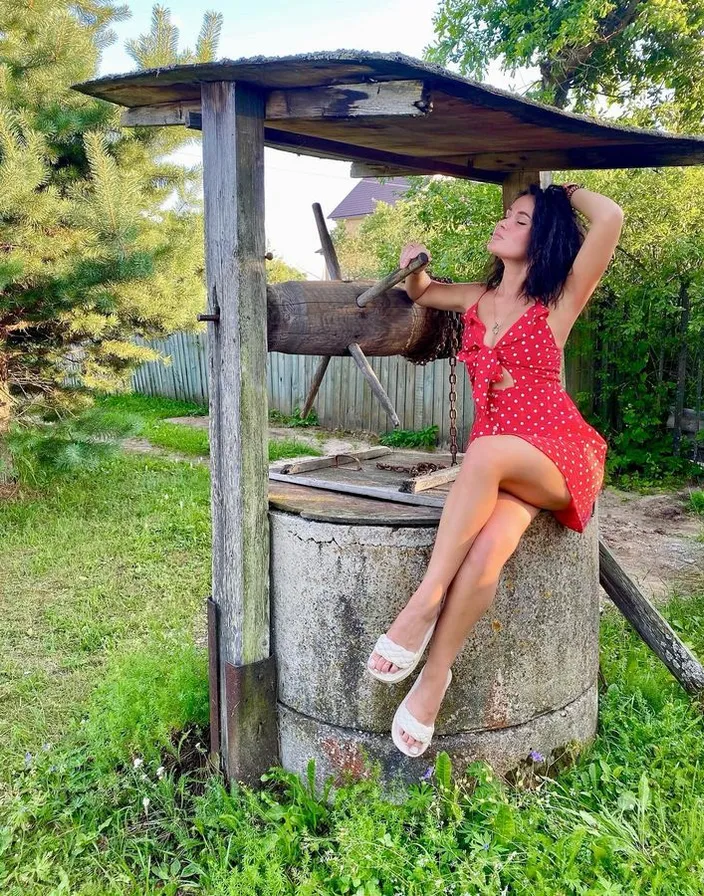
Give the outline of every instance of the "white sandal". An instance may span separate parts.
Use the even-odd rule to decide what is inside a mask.
[[[393,719],[391,730],[393,742],[401,752],[412,758],[416,758],[423,754],[431,742],[435,726],[421,724],[407,707],[406,702],[417,686],[422,674],[422,670],[411,689],[397,709]],[[422,747],[412,747],[402,739],[400,728],[416,740],[421,742]],[[452,679],[452,672],[449,668],[443,698]],[[418,750],[412,753],[411,750]]]
[[[409,676],[416,667],[431,638],[437,623],[437,618],[429,628],[419,649],[415,652],[399,645],[384,634],[379,637],[372,653],[376,652],[389,662],[399,667],[396,672],[383,672],[370,666],[371,653],[366,665],[367,672],[378,680],[389,683],[399,682]]]

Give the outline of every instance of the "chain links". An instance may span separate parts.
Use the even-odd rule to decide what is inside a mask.
[[[395,465],[378,462],[376,464],[377,468],[391,471],[408,473],[413,477],[446,468],[445,464],[437,464],[430,462],[419,462],[418,464],[411,466]]]
[[[457,379],[456,374],[457,354],[460,344],[462,325],[462,317],[460,313],[449,311],[436,311],[440,318],[437,337],[433,349],[427,354],[419,358],[414,357],[401,353],[404,358],[414,364],[422,366],[441,357],[448,357],[450,369],[449,378],[449,421],[451,466],[457,465],[456,457],[458,452],[457,433],[456,385]],[[450,283],[455,282],[450,278],[433,276],[427,266],[425,271],[435,282]],[[403,470],[403,472],[410,472],[411,467]]]

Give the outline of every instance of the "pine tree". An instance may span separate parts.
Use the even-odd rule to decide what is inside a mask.
[[[199,167],[186,168],[170,158],[173,152],[199,136],[179,128],[120,128],[120,108],[72,90],[70,86],[97,76],[101,50],[116,40],[110,25],[130,17],[128,8],[108,0],[4,0],[0,9],[0,352],[0,440],[11,425],[49,414],[72,413],[91,405],[90,390],[112,391],[129,388],[130,375],[139,363],[161,357],[154,350],[132,343],[133,335],[149,338],[196,326],[196,315],[204,307],[202,213],[196,195]],[[178,50],[179,36],[166,7],[154,6],[150,32],[126,44],[138,68],[211,60],[216,52],[222,21],[220,14],[206,13],[194,50]],[[80,389],[65,387],[68,360],[74,360]]]

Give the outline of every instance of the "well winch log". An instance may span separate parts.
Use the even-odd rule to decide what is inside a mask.
[[[349,281],[291,281],[267,285],[267,328],[268,350],[296,354],[327,355],[347,355],[349,343],[358,343],[366,356],[388,356],[398,354],[411,358],[421,358],[433,350],[441,333],[448,313],[414,304],[403,289],[393,287],[364,307],[358,307],[356,298],[377,281],[371,280]],[[444,353],[438,357],[449,357],[449,345]]]

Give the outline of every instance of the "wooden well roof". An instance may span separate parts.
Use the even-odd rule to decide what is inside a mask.
[[[269,146],[319,157],[351,160],[355,175],[437,173],[499,183],[515,171],[691,165],[704,163],[704,137],[673,135],[658,131],[619,126],[585,116],[564,112],[458,75],[439,66],[402,55],[349,50],[276,57],[257,57],[169,67],[104,77],[74,86],[81,92],[128,107],[122,121],[127,125],[200,124],[200,83],[240,80],[261,89],[266,95],[265,143]]]

